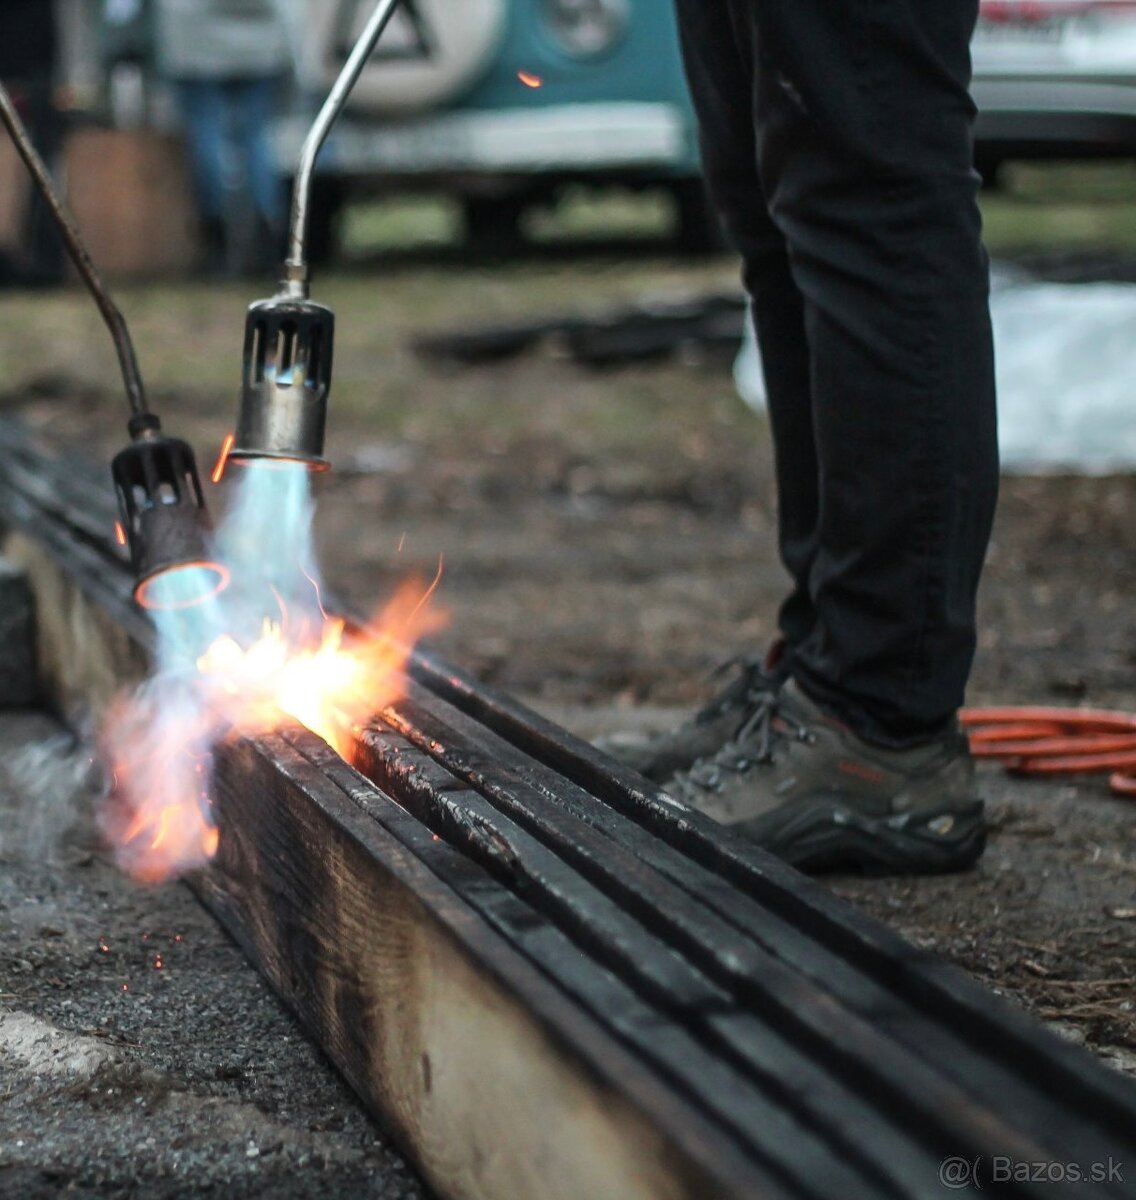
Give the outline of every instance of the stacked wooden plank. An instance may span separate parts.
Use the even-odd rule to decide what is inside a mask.
[[[960,1194],[1030,1195],[1022,1164],[1061,1164],[1045,1194],[1131,1197],[1136,1179],[1136,1088],[939,960],[862,916],[826,891],[691,811],[530,711],[421,651],[406,695],[361,732],[353,767],[302,728],[224,747],[214,781],[222,838],[217,860],[192,883],[367,1103],[392,1128],[441,1194],[465,1197],[941,1197],[941,1172],[971,1171]],[[31,565],[40,600],[41,643],[58,694],[94,699],[138,671],[150,629],[132,605],[108,488],[11,428],[0,432],[0,516],[15,532],[8,549]]]

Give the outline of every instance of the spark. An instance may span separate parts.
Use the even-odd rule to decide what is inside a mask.
[[[116,542],[121,546],[125,546],[127,544],[127,540],[124,528],[120,521],[116,521],[114,526]]]
[[[324,620],[327,621],[331,620],[324,606],[322,599],[320,586],[318,580],[308,573],[300,563],[300,571],[312,586],[315,593],[318,608]]]
[[[219,455],[211,476],[211,480],[215,484],[220,483],[231,451],[235,440],[234,434],[230,433],[224,438]]]
[[[543,79],[540,75],[522,70],[517,72],[517,79],[525,86],[531,89],[540,89],[543,85]]]

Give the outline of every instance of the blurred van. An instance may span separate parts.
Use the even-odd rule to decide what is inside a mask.
[[[973,45],[974,95],[980,109],[977,158],[980,169],[990,180],[1005,159],[1132,157],[1136,149],[1136,4],[1129,0],[983,0]]]
[[[671,0],[403,0],[382,38],[320,160],[311,234],[314,253],[331,246],[342,205],[359,194],[440,190],[459,198],[468,234],[475,239],[505,240],[515,235],[522,215],[529,206],[553,202],[566,186],[576,184],[619,185],[634,189],[664,187],[673,198],[679,238],[693,247],[713,242],[716,230],[700,183],[694,122],[683,75]],[[290,19],[301,93],[308,103],[297,105],[279,127],[277,145],[282,164],[295,163],[314,108],[329,88],[374,7],[374,0],[282,0]]]

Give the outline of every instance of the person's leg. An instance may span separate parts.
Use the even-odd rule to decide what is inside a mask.
[[[246,185],[257,212],[267,229],[278,232],[283,229],[285,221],[285,202],[283,185],[271,143],[272,123],[276,113],[279,84],[275,78],[241,80],[236,99],[238,142],[246,175]]]
[[[802,296],[791,271],[785,239],[769,216],[759,175],[754,120],[755,55],[752,18],[733,0],[676,0],[686,73],[699,125],[702,166],[711,200],[723,223],[728,240],[742,257],[744,284],[751,297],[766,383],[777,480],[779,548],[793,585],[780,611],[780,628],[788,648],[787,656],[813,632],[814,614],[808,586],[816,551],[818,465],[813,433],[809,357]]]
[[[192,168],[200,215],[203,221],[221,221],[224,215],[228,169],[226,156],[225,109],[222,83],[210,80],[181,80],[176,83],[176,92]]]
[[[226,224],[229,169],[223,84],[210,80],[181,80],[176,82],[175,89],[191,166],[198,211],[200,235],[204,253],[204,269],[211,274],[225,274],[228,268],[229,250]]]
[[[727,744],[667,781],[667,790],[799,866],[934,871],[967,867],[982,853],[986,826],[965,739],[954,721],[973,656],[975,594],[993,514],[998,471],[986,259],[982,249],[970,144],[969,44],[977,0],[727,0],[753,51],[753,118],[762,195],[786,249],[789,275],[799,294],[815,461],[815,513],[807,585],[814,621],[789,663],[790,678],[756,705]]]
[[[37,189],[32,188],[25,222],[24,243],[28,253],[27,281],[38,284],[55,284],[64,280],[65,251],[56,223]],[[25,117],[32,139],[49,169],[55,172],[63,145],[63,119],[54,104],[51,78],[41,77],[29,81],[21,90],[26,105]]]
[[[802,294],[819,483],[815,548],[807,580],[817,622],[795,653],[791,671],[809,695],[868,741],[906,746],[945,730],[961,702],[975,647],[975,596],[993,517],[998,475],[987,261],[982,247],[972,159],[969,43],[978,0],[734,0],[735,11],[744,10],[757,46],[755,112],[760,173],[773,221],[785,239],[792,278]]]

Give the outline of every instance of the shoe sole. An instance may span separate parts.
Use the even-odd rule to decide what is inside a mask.
[[[873,817],[844,804],[839,797],[821,797],[793,806],[791,813],[773,812],[733,826],[771,853],[801,870],[813,873],[847,870],[873,874],[936,874],[964,870],[974,865],[987,844],[983,801],[886,817]]]

